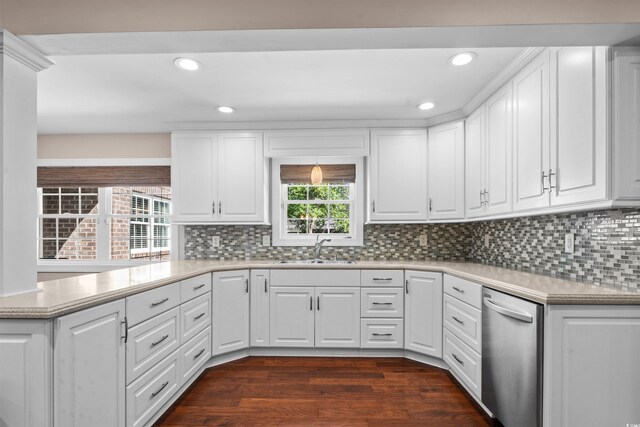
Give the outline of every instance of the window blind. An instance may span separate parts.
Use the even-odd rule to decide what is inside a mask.
[[[170,186],[171,182],[170,166],[99,166],[95,167],[37,167],[37,187],[105,187],[128,186]]]
[[[356,169],[355,164],[320,164],[323,174],[323,183],[355,183],[356,173]],[[311,184],[311,171],[314,165],[313,164],[307,165],[288,164],[280,166],[280,179],[283,184]]]

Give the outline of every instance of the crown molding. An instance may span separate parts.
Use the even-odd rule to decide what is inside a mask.
[[[531,47],[526,49],[519,55],[503,70],[498,74],[473,97],[462,110],[464,113],[464,118],[468,116],[484,102],[497,90],[512,79],[513,77],[536,57],[546,48],[543,47]]]
[[[6,30],[0,28],[0,54],[4,54],[10,57],[37,72],[47,69],[54,63],[46,57],[39,51],[18,37]]]
[[[261,130],[300,129],[335,129],[358,128],[426,128],[428,125],[428,119],[388,120],[363,119],[359,120],[338,120],[282,121],[228,122],[212,122],[208,121],[196,122],[172,122],[164,124],[172,131],[199,131],[222,130]]]
[[[464,119],[468,116],[463,109],[459,109],[446,113],[427,119],[427,126],[433,126],[443,124],[445,123],[459,120]]]

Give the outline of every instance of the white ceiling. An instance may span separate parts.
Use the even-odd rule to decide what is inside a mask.
[[[38,75],[38,129],[41,134],[58,133],[167,132],[182,122],[250,122],[306,120],[405,120],[429,118],[460,109],[521,52],[523,48],[474,48],[478,55],[476,61],[464,67],[451,67],[446,60],[455,53],[466,49],[383,49],[200,53],[194,54],[163,53],[145,54],[60,55],[50,57],[56,64]],[[190,56],[201,62],[204,68],[196,72],[181,71],[173,65],[173,59],[179,56]],[[224,115],[214,110],[217,105],[229,105],[238,109],[233,115]],[[424,101],[436,102],[436,108],[430,111],[418,111],[415,106]]]

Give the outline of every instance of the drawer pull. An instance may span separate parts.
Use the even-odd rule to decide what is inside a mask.
[[[464,362],[460,359],[458,357],[455,353],[452,353],[452,356],[459,364],[464,365]]]
[[[165,298],[161,300],[156,302],[151,303],[151,307],[155,307],[160,305],[168,301],[169,299],[170,298]]]
[[[205,286],[207,285],[203,283],[203,284],[198,285],[193,288],[193,290],[198,290],[204,287]]]
[[[392,333],[374,333],[371,335],[376,336],[392,336]]]
[[[198,320],[203,317],[206,313],[204,312],[200,314],[195,317],[194,316],[194,321]]]
[[[394,279],[390,278],[383,278],[375,277],[371,280],[376,281],[390,281]]]
[[[465,293],[465,291],[464,290],[459,288],[455,286],[454,286],[451,288],[460,293]]]
[[[168,384],[169,382],[167,381],[165,382],[164,382],[162,386],[156,391],[151,394],[151,398],[155,398]]]
[[[392,303],[390,302],[372,302],[373,305],[392,305]]]
[[[195,355],[193,357],[194,360],[200,357],[205,351],[204,347],[203,349],[202,349]]]
[[[167,335],[165,335],[159,340],[155,342],[151,343],[151,347],[154,347],[158,345],[164,341],[169,337],[168,333]]]
[[[463,321],[459,319],[455,316],[451,316],[453,320],[454,320],[460,324],[464,324],[464,321]]]

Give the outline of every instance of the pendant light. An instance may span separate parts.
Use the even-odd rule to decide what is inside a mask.
[[[317,185],[322,183],[323,181],[323,175],[321,167],[316,163],[313,167],[311,171],[311,182],[313,185]]]

